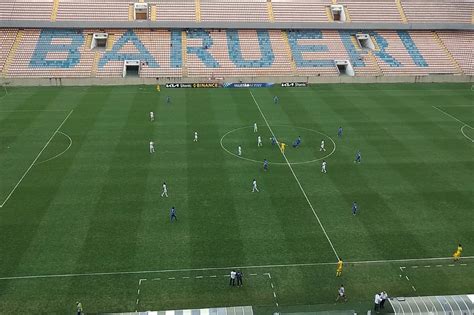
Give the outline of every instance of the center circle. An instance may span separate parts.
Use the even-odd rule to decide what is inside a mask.
[[[325,159],[334,154],[336,147],[335,141],[328,135],[322,132],[309,128],[284,125],[273,125],[272,129],[279,142],[286,143],[285,155],[289,161],[294,160],[288,164],[294,165],[313,163]],[[253,126],[245,126],[228,131],[221,137],[220,144],[223,150],[229,154],[240,159],[252,162],[262,163],[264,158],[274,165],[287,165],[287,164],[277,145],[271,143],[272,134],[268,128],[259,128],[258,132],[254,132]],[[295,148],[291,145],[299,135],[303,141],[299,147]],[[262,147],[257,147],[257,136],[261,136],[263,145]],[[325,147],[326,151],[320,151],[321,140],[325,140]],[[237,149],[239,145],[242,147],[242,154],[238,155]]]

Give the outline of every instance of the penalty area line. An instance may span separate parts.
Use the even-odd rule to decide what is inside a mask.
[[[26,176],[35,164],[41,155],[57,133],[58,133],[60,129],[68,119],[73,112],[73,110],[72,109],[53,133],[47,142],[43,147],[36,157],[24,173],[3,202],[3,203],[0,204],[0,208],[2,208],[10,198]]]
[[[298,178],[295,173],[291,164],[284,153],[280,149],[280,151],[286,162],[289,168],[299,187],[305,198],[320,226],[336,257],[339,261],[339,256],[322,223],[313,206],[301,184]],[[276,140],[277,144],[279,144],[278,138],[277,138],[269,124],[266,118],[254,96],[251,90],[249,89],[250,94],[252,98],[267,126],[274,139]]]
[[[189,272],[205,271],[224,270],[230,270],[235,268],[240,269],[261,269],[280,268],[303,267],[328,266],[337,265],[337,262],[320,262],[318,263],[306,263],[261,265],[234,266],[199,268],[175,269],[152,270],[136,271],[99,272],[68,274],[49,274],[37,275],[15,276],[0,277],[0,280],[18,280],[39,279],[60,278],[83,277],[105,276],[128,275],[155,274],[166,273]],[[404,259],[382,260],[360,261],[346,261],[346,264],[350,265],[379,264],[402,263],[432,261],[452,260],[452,257],[440,257],[438,258],[422,258]],[[461,257],[464,260],[474,259],[474,256]]]

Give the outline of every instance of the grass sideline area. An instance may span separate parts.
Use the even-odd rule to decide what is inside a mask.
[[[158,93],[154,86],[10,88],[0,102],[0,313],[73,313],[76,301],[82,301],[85,313],[254,305],[257,313],[301,309],[353,309],[365,312],[372,307],[374,293],[385,289],[391,296],[471,294],[474,275],[473,183],[474,157],[474,95],[470,84],[349,84],[345,85],[315,85],[305,88],[219,89],[162,89]],[[244,288],[229,288],[227,276],[233,266],[244,271]],[[453,266],[450,259],[425,259],[450,257],[460,241],[465,259]],[[273,133],[288,145],[284,157],[269,140]],[[345,286],[349,302],[333,305],[340,283]],[[346,262],[342,277],[335,278],[336,254]],[[175,205],[178,221],[170,223],[169,210]],[[167,182],[169,198],[160,197],[162,183]],[[290,144],[300,135],[303,145],[295,150]],[[354,217],[351,212],[352,201],[359,203],[359,213]],[[362,163],[354,164],[355,151],[361,150]],[[251,193],[253,178],[258,181],[259,193]],[[327,160],[327,174],[321,174],[321,159]],[[148,145],[155,140],[156,153],[150,155]],[[263,158],[270,160],[269,171],[263,171]],[[339,125],[345,129],[342,139],[336,135]],[[326,153],[318,150],[322,138],[326,144]],[[263,147],[257,148],[257,134],[262,136]],[[237,156],[237,145],[242,145],[242,159]],[[199,142],[193,142],[194,131],[199,133]],[[155,112],[155,122],[150,122],[149,112]],[[258,123],[258,133],[253,132],[253,122]]]

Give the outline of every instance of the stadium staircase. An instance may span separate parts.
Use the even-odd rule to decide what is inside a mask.
[[[297,74],[296,64],[293,58],[293,56],[290,45],[287,32],[283,30],[281,32],[285,42],[286,49],[289,59],[291,66],[292,74],[295,75]]]
[[[268,16],[271,23],[272,21],[272,24],[275,20],[273,11],[273,7],[272,2],[267,2],[267,6]]]
[[[187,77],[188,76],[187,63],[187,35],[186,31],[182,31],[182,75],[183,77]]]
[[[444,51],[451,61],[451,62],[456,69],[459,74],[464,74],[464,73],[461,67],[454,57],[453,56],[439,36],[434,30],[433,32],[432,32],[435,39],[435,40],[441,49]]]
[[[93,66],[91,72],[91,77],[96,77],[98,69],[98,63],[100,59],[100,54],[99,52],[95,52],[93,63]]]
[[[58,11],[59,7],[60,0],[54,0],[52,9],[51,18],[50,20],[53,22],[56,21]]]
[[[344,10],[346,18],[346,22],[351,22],[351,18],[349,12],[349,11],[346,6],[344,6]]]
[[[85,43],[84,45],[85,49],[90,49],[92,41],[92,39],[93,35],[91,34],[87,34],[86,37]]]
[[[377,76],[379,76],[383,75],[382,69],[381,69],[373,52],[374,51],[368,51],[367,56],[367,58],[371,60],[374,65],[377,72]]]
[[[24,30],[19,30],[15,38],[15,40],[9,52],[2,70],[2,75],[6,76],[13,61],[19,46],[20,46],[24,34]]]
[[[157,13],[157,8],[156,4],[152,4],[151,6],[151,10],[150,17],[151,21],[156,21]]]
[[[134,19],[134,8],[133,4],[129,4],[128,15],[128,19],[129,21],[133,21]]]
[[[110,51],[112,48],[114,44],[115,40],[115,35],[113,34],[109,34],[108,37],[106,47],[106,51]]]
[[[408,20],[405,13],[402,5],[401,0],[395,0],[397,8],[399,12],[401,19],[403,23],[408,23]]]
[[[200,0],[195,0],[195,10],[196,22],[201,22],[201,5]]]
[[[328,6],[327,5],[325,9],[327,17],[329,22],[333,22],[333,18],[330,7]]]

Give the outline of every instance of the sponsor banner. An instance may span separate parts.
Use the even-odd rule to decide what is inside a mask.
[[[224,83],[223,86],[225,88],[260,88],[269,87],[273,86],[273,83]]]
[[[219,83],[168,83],[164,86],[166,86],[166,88],[217,88],[221,87]]]
[[[281,83],[281,87],[306,87],[309,85],[305,82],[283,82],[285,83]]]

